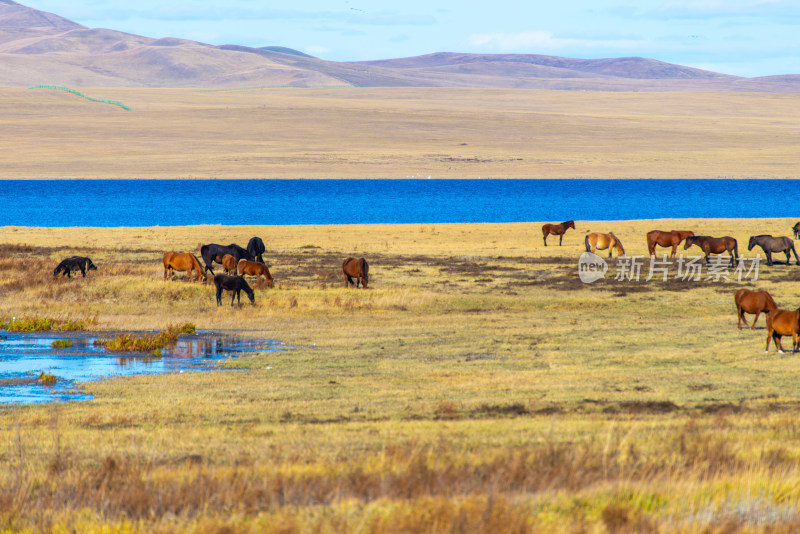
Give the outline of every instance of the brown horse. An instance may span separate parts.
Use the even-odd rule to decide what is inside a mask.
[[[233,256],[229,254],[225,254],[222,258],[222,263],[225,274],[236,274],[236,260]]]
[[[259,281],[261,276],[264,276],[266,283],[268,287],[274,287],[274,280],[266,264],[261,263],[244,259],[240,259],[238,265],[238,275],[241,276],[246,275],[256,276],[256,280]]]
[[[684,250],[688,249],[695,244],[701,248],[705,255],[705,262],[709,263],[709,257],[711,253],[719,254],[726,251],[730,253],[731,257],[730,265],[734,266],[738,256],[738,246],[737,241],[734,237],[726,236],[717,238],[708,236],[688,236],[685,241]]]
[[[791,311],[775,309],[770,311],[767,315],[767,336],[765,352],[768,352],[770,339],[774,339],[778,353],[783,353],[781,342],[782,335],[792,335],[793,341],[793,352],[797,352],[798,348],[798,332],[800,329],[800,307],[796,311]]]
[[[621,242],[613,233],[604,234],[602,233],[591,233],[586,236],[585,241],[586,251],[589,252],[595,253],[596,250],[603,250],[608,249],[609,253],[608,257],[612,258],[612,248],[616,249],[618,256],[624,256],[625,252]]]
[[[799,238],[800,236],[800,222],[797,222],[792,228],[794,234],[794,238],[795,240]]]
[[[673,247],[670,256],[673,257],[676,255],[677,248],[683,240],[690,236],[694,236],[694,231],[679,231],[673,230],[668,232],[658,230],[654,230],[647,233],[647,244],[650,256],[655,256],[655,246],[658,245],[662,247]]]
[[[343,261],[343,270],[346,288],[355,285],[357,289],[360,281],[364,289],[367,289],[368,281],[368,276],[369,266],[364,258],[357,259],[352,257],[349,257]]]
[[[756,246],[760,246],[766,255],[768,267],[773,265],[772,256],[772,252],[784,252],[786,255],[786,265],[790,264],[791,257],[790,253],[794,253],[797,265],[800,265],[800,260],[794,246],[793,240],[787,237],[774,237],[770,235],[761,235],[757,236],[751,236],[748,245],[748,250],[752,250]]]
[[[559,246],[561,246],[563,236],[568,228],[575,229],[575,224],[573,220],[569,220],[558,224],[544,224],[542,228],[544,244],[544,246],[547,246],[546,241],[547,236],[551,234],[559,236]]]
[[[754,330],[759,315],[763,312],[768,313],[772,310],[777,309],[777,305],[771,296],[767,291],[752,291],[745,289],[739,289],[735,294],[735,304],[737,309],[738,323],[738,329],[742,330],[742,322],[747,326],[746,318],[744,316],[745,313],[756,314],[750,330]]]
[[[166,279],[169,272],[169,278],[172,279],[174,275],[174,271],[188,271],[187,275],[191,278],[193,269],[196,272],[198,281],[206,279],[198,259],[192,253],[184,253],[166,252],[162,259],[164,267],[164,278]]]

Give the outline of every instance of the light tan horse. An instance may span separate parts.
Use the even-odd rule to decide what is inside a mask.
[[[608,249],[609,251],[608,258],[612,257],[612,249],[616,249],[618,256],[623,256],[625,253],[622,243],[613,233],[589,233],[585,239],[586,251],[589,252],[595,253],[596,250],[603,250]]]
[[[164,267],[164,278],[166,279],[169,273],[169,278],[172,279],[174,275],[174,271],[186,271],[190,279],[192,276],[192,270],[196,271],[198,281],[205,281],[205,276],[203,273],[203,269],[197,258],[192,253],[184,253],[166,252],[162,259]]]
[[[225,274],[230,274],[235,275],[237,267],[235,257],[229,254],[225,254],[222,258],[222,263]]]

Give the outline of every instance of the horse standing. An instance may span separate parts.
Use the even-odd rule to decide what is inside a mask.
[[[670,257],[674,257],[676,254],[677,248],[683,240],[690,236],[694,236],[695,235],[693,231],[679,231],[673,230],[668,232],[658,230],[654,230],[647,233],[647,244],[650,256],[655,256],[655,246],[658,245],[664,247],[672,247]]]
[[[223,246],[218,244],[207,244],[201,246],[200,252],[205,264],[204,272],[209,271],[214,274],[212,267],[211,267],[214,262],[221,264],[224,255],[229,254],[233,256],[236,264],[241,258],[254,259],[248,255],[247,250],[235,244],[231,244],[227,246]]]
[[[542,226],[543,239],[545,248],[547,246],[546,241],[548,235],[559,235],[559,247],[562,244],[563,236],[568,228],[575,229],[575,224],[573,220],[569,220],[558,224],[553,224],[547,223]]]
[[[613,233],[591,233],[586,236],[585,241],[586,251],[589,252],[595,253],[596,250],[603,250],[608,249],[609,253],[607,257],[612,258],[612,250],[616,249],[618,257],[625,255],[625,252],[621,242]]]
[[[236,274],[236,262],[233,256],[229,254],[225,254],[222,258],[222,263],[225,274]]]
[[[767,336],[765,352],[768,352],[770,339],[774,339],[776,347],[778,353],[783,353],[781,342],[782,335],[792,335],[793,341],[793,352],[797,352],[798,348],[798,332],[800,329],[800,307],[796,311],[791,311],[775,309],[770,311],[767,315]]]
[[[214,283],[216,287],[216,301],[218,306],[222,305],[221,296],[224,289],[232,292],[232,296],[231,307],[237,299],[240,305],[240,292],[244,291],[247,295],[252,305],[255,305],[254,298],[254,293],[242,276],[230,276],[222,274],[217,274],[214,278]]]
[[[799,238],[800,236],[800,222],[797,222],[792,228],[794,234],[794,238],[795,240]]]
[[[705,255],[705,261],[709,264],[709,257],[711,253],[719,254],[726,251],[730,253],[731,257],[730,266],[734,266],[738,256],[738,244],[735,238],[727,236],[717,238],[708,236],[688,236],[685,240],[684,250],[688,249],[695,244],[701,248]]]
[[[97,270],[97,268],[88,257],[73,256],[62,260],[54,270],[52,275],[55,277],[60,273],[64,274],[69,278],[71,278],[71,271],[80,271],[85,278],[87,270]]]
[[[192,271],[196,271],[196,281],[205,280],[204,271],[198,259],[192,253],[184,253],[166,252],[162,258],[164,269],[164,279],[167,279],[168,275],[171,280],[174,276],[174,271],[187,271],[187,276],[191,279],[192,275]]]
[[[368,281],[368,274],[369,268],[368,264],[364,258],[357,259],[352,257],[349,257],[343,261],[343,270],[346,288],[355,285],[357,289],[360,281],[364,289],[367,289]]]
[[[265,263],[262,256],[265,251],[265,247],[263,241],[258,237],[252,237],[249,241],[246,249],[250,257],[246,258],[252,261],[256,261],[260,263]]]
[[[735,294],[734,299],[737,310],[738,322],[738,329],[742,330],[742,322],[747,326],[746,318],[744,316],[745,313],[755,314],[751,328],[753,331],[759,315],[763,312],[768,313],[772,310],[777,309],[777,305],[771,295],[766,291],[752,291],[745,289],[739,289]]]
[[[772,266],[772,252],[784,252],[786,255],[786,265],[790,264],[791,255],[790,252],[794,254],[796,261],[796,265],[800,265],[800,260],[794,246],[793,240],[787,237],[774,237],[770,235],[761,235],[757,236],[751,236],[748,245],[748,250],[752,250],[757,245],[761,247],[766,256],[768,266]]]
[[[270,273],[267,264],[241,259],[237,265],[238,275],[241,276],[246,275],[256,276],[256,280],[259,281],[261,276],[264,276],[267,287],[274,287],[274,279]]]

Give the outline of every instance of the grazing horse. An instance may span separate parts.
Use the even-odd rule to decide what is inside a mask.
[[[274,279],[270,273],[267,264],[241,259],[238,264],[238,275],[241,276],[246,275],[256,276],[256,280],[259,281],[261,276],[264,276],[266,284],[270,287],[274,287]]]
[[[187,276],[191,279],[192,275],[192,271],[196,271],[196,281],[205,281],[204,271],[199,261],[194,254],[188,253],[165,252],[162,259],[164,268],[164,280],[169,276],[170,280],[174,278],[174,271],[187,271]]]
[[[547,236],[551,234],[559,236],[559,246],[561,246],[563,236],[568,228],[575,229],[575,224],[573,220],[569,220],[558,224],[544,224],[542,228],[544,244],[544,246],[547,246],[546,241]]]
[[[797,222],[792,228],[794,235],[794,239],[798,239],[800,236],[800,222]]]
[[[735,294],[735,304],[737,309],[738,323],[738,329],[742,330],[742,322],[747,326],[746,318],[744,316],[745,313],[755,314],[751,328],[753,331],[759,315],[763,312],[768,313],[772,310],[777,309],[777,306],[771,295],[766,291],[752,291],[745,289],[739,289]]]
[[[205,266],[205,271],[210,271],[213,276],[214,273],[211,267],[214,262],[221,264],[224,255],[229,254],[233,256],[236,264],[241,258],[254,259],[248,255],[247,250],[235,244],[224,246],[216,244],[202,245],[200,250]]]
[[[796,261],[796,265],[800,265],[800,260],[794,246],[793,240],[787,237],[774,237],[770,235],[761,235],[757,236],[751,236],[748,245],[748,250],[752,250],[757,245],[761,247],[767,258],[767,264],[772,267],[772,252],[784,252],[786,255],[786,264],[789,265],[791,257],[790,252],[794,253]]]
[[[655,256],[655,246],[658,245],[664,247],[672,247],[670,257],[674,257],[676,254],[677,248],[683,240],[690,236],[694,236],[694,231],[679,231],[673,230],[668,232],[658,230],[654,230],[647,233],[647,244],[650,256]]]
[[[586,236],[585,241],[586,251],[594,253],[597,250],[603,250],[608,249],[609,253],[608,258],[612,257],[612,248],[616,249],[618,256],[624,256],[625,252],[621,242],[613,233],[604,234],[602,233],[591,233]]]
[[[368,264],[364,258],[357,259],[352,257],[349,257],[343,261],[343,270],[346,288],[355,285],[357,289],[360,281],[364,289],[367,289],[368,283],[368,274],[369,268]],[[355,283],[353,280],[355,277]]]
[[[52,275],[55,277],[60,273],[64,274],[69,278],[71,278],[71,271],[80,271],[85,278],[87,270],[97,270],[97,268],[88,257],[73,256],[62,260],[54,270]]]
[[[251,261],[256,261],[260,263],[265,263],[262,256],[266,249],[262,240],[258,237],[252,237],[249,241],[247,247],[247,251]]]
[[[227,290],[232,292],[232,296],[231,307],[237,299],[241,305],[240,296],[240,291],[245,291],[251,303],[255,306],[254,297],[254,293],[242,276],[230,276],[222,274],[217,274],[214,278],[214,283],[216,287],[216,299],[218,307],[222,304],[221,297],[223,290]]]
[[[781,342],[782,335],[792,335],[793,341],[793,352],[797,352],[798,348],[798,331],[800,328],[800,307],[796,311],[791,311],[775,309],[770,311],[767,315],[767,336],[765,352],[768,352],[770,339],[774,339],[776,347],[778,353],[783,353]]]
[[[734,267],[738,254],[738,246],[737,241],[734,237],[726,236],[717,238],[708,236],[688,236],[685,241],[684,250],[688,249],[695,244],[701,248],[705,255],[705,262],[709,263],[709,257],[711,253],[719,254],[726,251],[730,253],[731,257],[730,265]]]
[[[225,274],[236,274],[236,262],[233,256],[229,254],[225,254],[222,258],[222,263]]]

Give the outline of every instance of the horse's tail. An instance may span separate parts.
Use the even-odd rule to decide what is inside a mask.
[[[734,244],[733,248],[734,258],[738,258],[739,257],[738,248],[738,241],[734,239]]]
[[[587,234],[585,238],[585,244],[586,252],[591,252],[591,246],[589,242],[589,234]]]

